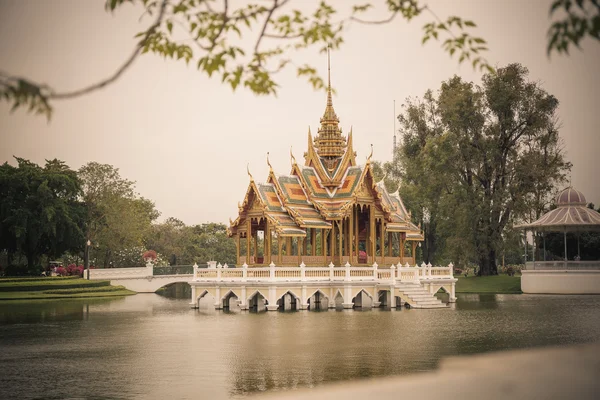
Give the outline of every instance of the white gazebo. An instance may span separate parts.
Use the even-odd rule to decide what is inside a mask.
[[[526,262],[526,268],[523,272],[521,284],[524,293],[600,293],[600,260],[590,261],[579,261],[579,240],[577,254],[570,261],[567,249],[567,232],[577,232],[600,231],[600,213],[587,207],[585,196],[580,192],[569,186],[559,194],[556,199],[557,208],[550,211],[534,222],[516,226],[516,228],[536,232],[562,232],[564,236],[564,261],[546,261],[546,253],[544,244],[544,261],[536,261]]]

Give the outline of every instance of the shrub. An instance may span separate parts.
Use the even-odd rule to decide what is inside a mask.
[[[59,276],[67,276],[67,271],[64,267],[60,266],[56,268],[56,274]]]

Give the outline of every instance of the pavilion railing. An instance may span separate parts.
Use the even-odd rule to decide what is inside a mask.
[[[402,265],[380,268],[375,262],[372,267],[351,266],[348,262],[345,266],[336,267],[332,264],[328,267],[308,267],[302,263],[299,267],[277,266],[273,263],[267,267],[254,267],[250,268],[245,264],[240,268],[228,268],[219,264],[215,267],[200,268],[195,264],[193,277],[193,281],[233,281],[250,282],[254,281],[267,282],[289,281],[296,282],[319,281],[364,281],[393,284],[395,282],[418,282],[436,279],[453,279],[453,264],[443,267],[435,267],[430,264],[418,266]]]
[[[600,270],[600,260],[592,261],[536,261],[526,262],[526,270]]]
[[[369,256],[362,259],[355,257],[352,262],[350,256],[344,256],[334,255],[333,260],[334,264],[339,265],[343,265],[348,262],[352,264],[357,263],[361,266],[370,266],[375,262],[381,265],[400,264],[414,264],[414,258],[410,257],[386,256],[379,256],[375,257]],[[277,255],[272,255],[271,260],[280,266],[298,267],[299,263],[303,263],[308,266],[316,266],[327,265],[332,259],[331,255],[326,256],[320,255],[304,255],[300,256],[296,255],[282,255],[281,257]],[[251,267],[267,267],[269,262],[267,257],[258,257],[250,256],[249,261],[246,256],[240,256],[239,261],[240,265],[246,263]]]

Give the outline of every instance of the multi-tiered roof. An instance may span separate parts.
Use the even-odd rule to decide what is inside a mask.
[[[249,172],[250,182],[244,200],[239,206],[239,215],[230,225],[229,233],[234,236],[253,210],[261,210],[280,236],[306,236],[306,228],[331,229],[333,221],[338,221],[349,216],[353,205],[374,205],[383,215],[387,232],[405,232],[407,239],[422,240],[421,230],[410,221],[410,215],[397,192],[389,194],[382,182],[375,183],[371,165],[371,154],[364,165],[357,165],[351,130],[347,138],[343,136],[333,105],[329,65],[328,66],[327,102],[317,135],[313,138],[309,127],[308,136],[308,148],[304,155],[305,161],[304,165],[299,165],[291,154],[292,167],[289,175],[277,175],[269,163],[270,170],[266,183],[256,183]]]

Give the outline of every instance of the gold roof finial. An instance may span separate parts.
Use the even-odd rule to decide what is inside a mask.
[[[254,181],[253,177],[249,170],[249,162],[247,165],[247,173],[250,178],[251,181]]]
[[[270,163],[269,158],[269,152],[267,152],[267,156],[266,161],[267,159],[267,164],[272,172],[273,169]]]
[[[297,163],[295,158],[292,152],[292,145],[290,148],[290,153],[291,163],[293,167],[296,163]]]
[[[331,84],[330,69],[330,45],[328,44],[327,50],[327,54],[328,60],[327,58],[328,64],[328,90],[327,88],[328,93],[327,104],[328,106],[332,106]]]
[[[346,147],[346,139],[342,135],[341,129],[339,127],[339,119],[334,110],[332,100],[331,74],[330,57],[330,45],[327,48],[328,77],[327,90],[327,101],[324,113],[320,121],[321,125],[318,134],[315,138],[315,146],[320,157],[326,157],[331,158],[340,157],[344,154]]]
[[[367,162],[370,162],[371,159],[373,154],[373,144],[371,144],[371,150],[370,154],[367,159]]]

